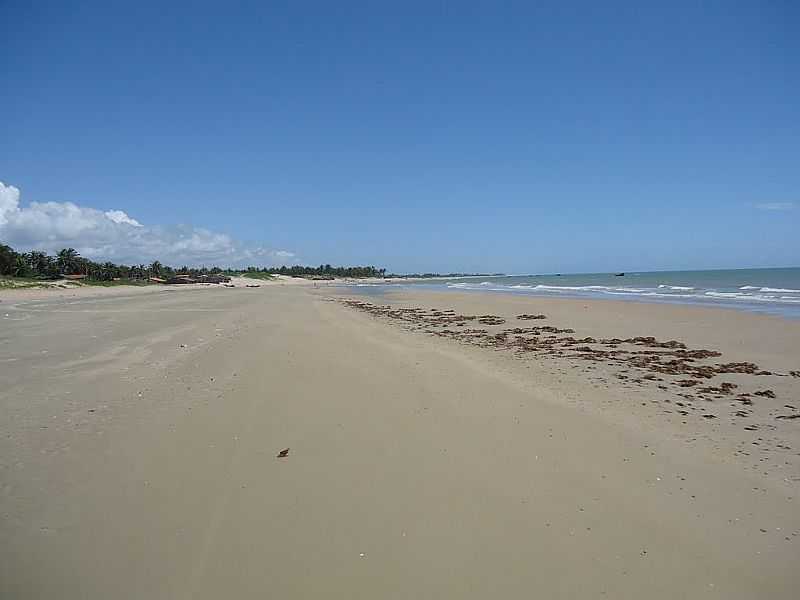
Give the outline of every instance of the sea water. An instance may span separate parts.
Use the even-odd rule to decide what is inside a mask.
[[[633,272],[622,275],[613,273],[517,275],[455,278],[415,281],[398,280],[387,284],[358,284],[356,288],[365,293],[383,291],[397,285],[445,290],[519,294],[548,297],[604,298],[652,302],[687,303],[743,309],[800,318],[800,268],[773,268],[769,269],[754,269],[687,271]]]

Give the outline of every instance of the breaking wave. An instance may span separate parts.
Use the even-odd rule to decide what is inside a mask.
[[[686,271],[614,274],[593,274],[477,276],[391,282],[392,286],[399,285],[489,293],[501,293],[556,298],[568,297],[579,298],[603,298],[616,300],[705,305],[767,312],[800,318],[800,269],[754,269],[706,271]],[[362,293],[384,293],[389,283],[370,283],[361,289]]]
[[[759,289],[761,292],[776,293],[800,293],[800,290],[796,289],[777,288],[763,287]]]
[[[464,282],[450,282],[445,285],[450,289],[465,290],[475,290],[530,294],[543,296],[556,295],[583,297],[597,297],[610,296],[636,298],[685,301],[738,303],[789,305],[800,304],[800,290],[788,288],[774,288],[755,286],[741,286],[735,291],[728,291],[690,286],[659,284],[655,287],[638,287],[599,285],[562,285],[517,283],[513,284],[504,284],[500,282],[485,281],[480,283]],[[784,294],[799,294],[794,296]]]

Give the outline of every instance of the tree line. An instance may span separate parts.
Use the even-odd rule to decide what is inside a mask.
[[[179,273],[194,276],[214,274],[236,275],[243,272],[287,275],[297,277],[320,276],[343,277],[380,277],[385,275],[385,269],[378,269],[372,266],[334,267],[328,264],[317,267],[295,266],[287,266],[264,268],[250,267],[245,270],[215,267],[192,268],[185,266],[177,269],[157,261],[147,264],[131,265],[117,264],[109,261],[101,263],[83,257],[73,248],[62,249],[54,257],[42,251],[18,252],[0,242],[0,275],[4,276],[49,279],[57,279],[67,275],[84,275],[87,279],[99,281],[124,280],[145,280],[151,277],[169,278]]]
[[[365,278],[384,277],[386,273],[386,269],[380,269],[373,266],[366,266],[334,267],[328,263],[317,267],[303,266],[294,266],[288,267],[284,266],[263,268],[259,270],[251,267],[247,270],[251,272],[256,271],[271,274],[277,274],[298,277],[318,276],[358,278]]]

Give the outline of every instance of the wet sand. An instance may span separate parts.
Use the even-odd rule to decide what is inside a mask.
[[[523,337],[657,338],[722,353],[699,364],[752,363],[775,374],[720,373],[702,381],[703,388],[735,383],[735,394],[698,393],[689,401],[674,381],[688,378],[600,360],[491,346],[424,331],[443,330],[346,305],[326,287],[268,285],[264,287],[3,300],[0,345],[0,597],[121,598],[317,597],[336,598],[586,598],[794,598],[799,581],[800,512],[797,502],[800,419],[778,419],[798,407],[800,335],[797,322],[719,310],[597,301],[547,301],[483,295],[420,294],[360,299],[396,307],[453,310],[452,314],[491,315],[506,323],[475,325],[490,332],[547,325],[576,333],[522,333]],[[542,313],[546,319],[518,320],[517,315]],[[751,394],[752,405],[737,400],[738,394]],[[769,388],[776,398],[752,395]],[[649,373],[668,382],[642,378]]]

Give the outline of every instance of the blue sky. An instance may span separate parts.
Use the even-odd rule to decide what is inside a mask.
[[[21,2],[0,2],[0,69],[4,74],[0,116],[0,239],[17,246],[46,247],[65,242],[98,257],[137,258],[157,249],[170,261],[215,261],[371,263],[399,271],[432,270],[558,272],[800,265],[800,9],[792,2],[551,3],[389,2]],[[130,222],[105,216],[108,210],[123,211]]]

